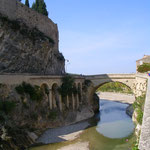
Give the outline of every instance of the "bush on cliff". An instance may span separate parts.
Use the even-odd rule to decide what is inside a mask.
[[[142,124],[143,115],[144,109],[145,99],[145,95],[144,95],[137,97],[135,103],[134,101],[133,107],[137,114],[136,121],[137,119],[137,124],[138,122],[141,126]]]
[[[36,101],[41,101],[43,97],[43,93],[42,89],[38,86],[34,85],[36,86],[32,86],[31,84],[24,82],[20,85],[16,86],[16,88],[15,88],[18,94],[23,95],[21,96],[25,96],[25,94],[28,94],[30,96],[31,100]]]
[[[144,73],[150,71],[150,63],[143,63],[142,65],[138,66],[138,67],[137,71],[141,73]]]
[[[3,100],[5,101],[0,101],[0,111],[5,112],[3,113],[8,114],[16,107],[16,103],[12,101],[11,101]]]

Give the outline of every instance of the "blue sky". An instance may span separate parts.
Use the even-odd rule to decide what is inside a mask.
[[[131,73],[135,72],[136,64],[135,65],[136,60],[141,58],[145,54],[150,54],[150,0],[45,0],[49,12],[49,16],[54,22],[58,24],[60,40],[59,47],[60,52],[62,52],[64,56],[70,62],[66,62],[66,70],[71,73],[88,74],[115,73]],[[31,4],[34,0],[30,0]]]

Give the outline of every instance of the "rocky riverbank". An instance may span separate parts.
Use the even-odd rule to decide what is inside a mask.
[[[87,122],[89,121],[84,121],[76,124],[75,124],[62,127],[57,128],[49,129],[46,131],[44,133],[36,142],[37,143],[47,144],[52,143],[56,143],[66,141],[71,141],[77,138],[83,131],[85,129],[89,126],[91,125]]]
[[[118,101],[124,103],[133,104],[135,100],[135,96],[132,94],[117,93],[111,92],[99,92],[97,93],[100,99],[105,99],[114,101]]]

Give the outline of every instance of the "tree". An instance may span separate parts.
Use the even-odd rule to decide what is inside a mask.
[[[32,5],[32,9],[46,16],[48,16],[48,12],[46,8],[46,4],[45,4],[44,0],[36,0]]]
[[[30,7],[29,4],[29,0],[26,0],[25,3],[26,6]]]

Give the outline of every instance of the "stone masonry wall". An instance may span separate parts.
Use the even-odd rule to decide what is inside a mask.
[[[15,19],[16,17],[16,0],[0,0],[0,13],[2,13],[4,15],[8,16],[9,19]]]
[[[139,149],[142,150],[149,150],[150,148],[150,77],[148,80],[148,84],[145,103],[144,109],[144,113],[142,126],[140,139],[139,144]]]
[[[14,20],[20,20],[24,22],[29,28],[35,28],[35,27],[45,34],[46,35],[54,40],[55,44],[54,46],[54,50],[58,50],[58,31],[57,24],[56,24],[50,19],[48,17],[41,14],[29,8],[23,4],[15,0],[0,0],[0,13],[1,13],[9,18],[9,19]]]
[[[147,82],[147,78],[146,78],[142,76],[138,76],[138,73],[136,76],[136,79],[132,87],[134,93],[136,97],[142,96],[142,95],[146,93]]]

